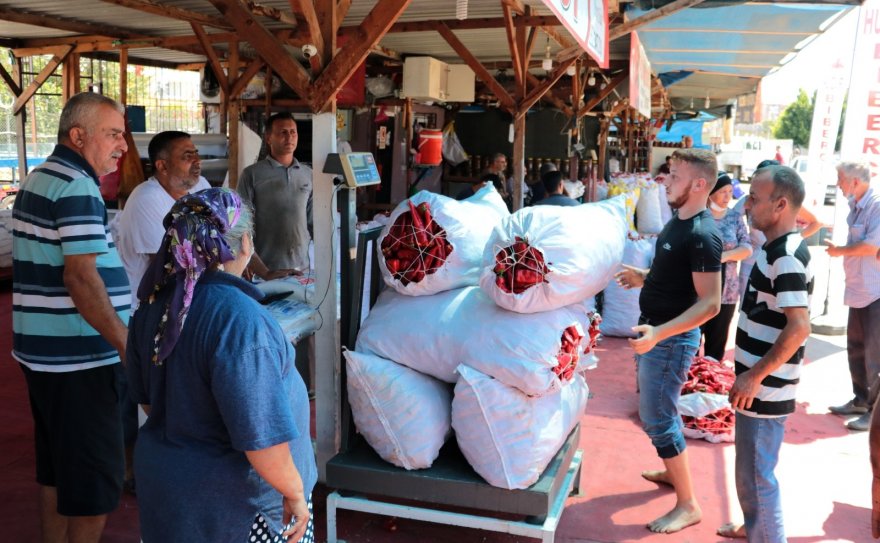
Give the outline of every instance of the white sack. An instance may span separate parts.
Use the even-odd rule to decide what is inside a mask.
[[[355,350],[381,356],[450,383],[457,382],[456,366],[466,364],[530,395],[539,395],[558,389],[561,384],[559,377],[553,372],[562,343],[562,334],[567,327],[574,325],[582,336],[586,335],[590,321],[583,304],[538,314],[520,314],[501,309],[477,287],[467,287],[430,296],[411,297],[399,294],[389,289],[384,290],[361,327]],[[579,353],[589,344],[586,337],[580,342]]]
[[[378,247],[382,247],[382,242],[400,215],[410,211],[408,200],[416,207],[422,203],[429,203],[432,218],[446,231],[446,238],[453,248],[444,265],[418,282],[411,282],[404,286],[402,282],[394,278],[387,268],[382,251],[378,252],[379,266],[385,283],[399,292],[412,296],[428,295],[465,286],[478,284],[483,251],[493,229],[501,219],[509,215],[506,205],[492,184],[487,184],[471,197],[464,201],[457,201],[451,198],[427,191],[422,191],[402,202],[395,208],[378,239]]]
[[[665,185],[661,185],[658,194],[660,202],[661,218],[664,226],[671,220],[673,213],[671,208],[668,202],[668,197]]]
[[[519,391],[462,364],[458,369],[461,377],[456,385],[452,405],[452,423],[460,449],[473,468],[491,485],[509,489],[524,489],[536,482],[575,426],[579,423],[587,402],[589,390],[583,376],[579,374],[559,391],[540,397],[529,397]]]
[[[624,199],[619,197],[600,202],[568,207],[536,206],[522,209],[503,220],[495,229],[485,249],[479,286],[501,307],[520,313],[535,313],[556,309],[584,300],[603,290],[618,270],[623,256],[627,230]],[[517,237],[523,238],[541,253],[549,270],[544,283],[537,284],[520,293],[508,293],[496,285],[495,260],[498,252],[512,245]]]
[[[684,394],[680,396],[678,403],[678,408],[680,415],[700,418],[724,408],[731,408],[728,395],[724,394],[720,394],[697,392],[696,393]]]
[[[346,360],[348,397],[356,427],[366,440],[384,460],[408,470],[429,468],[437,457],[450,432],[451,391],[449,386],[430,377],[380,357],[346,350],[344,354]]]
[[[636,326],[640,315],[639,300],[641,288],[625,289],[618,285],[616,281],[610,281],[604,291],[604,295],[602,311],[602,322],[600,326],[601,333],[606,336],[627,337],[637,337],[631,328]],[[627,238],[623,259],[623,263],[640,268],[649,268],[653,259],[656,238],[644,238],[640,237],[636,239]]]
[[[643,234],[657,235],[661,232],[665,223],[662,217],[660,195],[661,189],[665,192],[665,188],[652,181],[644,184],[641,189],[641,193],[636,208],[636,220],[638,231]]]

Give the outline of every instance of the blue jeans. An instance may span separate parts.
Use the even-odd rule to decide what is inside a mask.
[[[779,485],[774,473],[778,460],[779,450],[783,440],[786,417],[764,418],[753,417],[737,413],[735,447],[736,452],[735,475],[738,498],[744,515],[745,529],[749,543],[785,543],[785,538]]]
[[[683,384],[687,379],[687,372],[699,347],[700,339],[700,329],[696,328],[687,332],[666,339],[656,344],[652,350],[642,355],[636,355],[640,396],[639,413],[643,428],[655,447],[660,458],[672,458],[682,453],[686,447],[682,429],[682,422],[677,406]]]

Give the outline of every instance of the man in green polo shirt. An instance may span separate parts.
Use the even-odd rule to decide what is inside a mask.
[[[308,247],[311,239],[309,227],[312,203],[312,172],[309,167],[300,163],[294,156],[298,141],[297,124],[290,113],[278,113],[268,117],[265,137],[269,152],[267,157],[246,168],[242,173],[237,189],[239,194],[254,210],[256,252],[248,270],[264,279],[271,279],[295,273],[308,272],[310,267]]]

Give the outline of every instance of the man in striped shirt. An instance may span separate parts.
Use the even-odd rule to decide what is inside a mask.
[[[35,429],[36,476],[40,489],[42,541],[98,542],[108,513],[116,508],[121,494],[124,465],[122,428],[119,404],[120,357],[124,358],[130,297],[128,280],[109,233],[105,208],[99,192],[98,177],[115,170],[118,159],[125,151],[123,108],[115,102],[98,94],[81,93],[68,100],[60,116],[58,142],[51,156],[24,179],[13,208],[13,355],[25,373]]]
[[[719,529],[719,534],[728,537],[747,537],[750,542],[785,542],[779,487],[774,472],[784,434],[784,425],[788,415],[794,412],[796,387],[799,381],[805,343],[810,333],[809,307],[813,284],[809,253],[805,241],[796,228],[796,218],[805,196],[804,184],[793,169],[783,166],[770,166],[757,171],[753,178],[746,207],[752,226],[763,232],[767,240],[759,252],[748,282],[741,308],[736,338],[736,380],[730,392],[731,407],[736,410],[736,488],[745,521],[744,525],[727,524]]]

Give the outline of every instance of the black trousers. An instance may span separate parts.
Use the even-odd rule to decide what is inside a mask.
[[[700,327],[705,339],[704,346],[704,352],[705,356],[711,357],[719,361],[723,359],[727,342],[730,325],[736,310],[736,304],[721,304],[721,308],[719,313]]]
[[[847,331],[847,351],[854,395],[856,404],[871,408],[877,399],[880,392],[880,380],[877,375],[880,371],[880,298],[863,308],[849,308]]]

